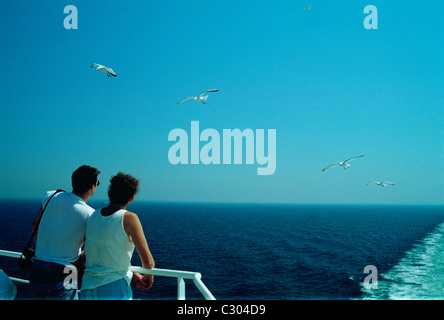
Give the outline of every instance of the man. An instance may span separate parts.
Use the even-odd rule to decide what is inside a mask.
[[[78,168],[72,175],[72,183],[73,191],[56,193],[52,191],[48,192],[32,225],[33,231],[37,228],[35,260],[31,271],[30,288],[35,299],[56,299],[71,300],[78,299],[78,286],[75,281],[67,283],[66,279],[76,280],[77,269],[71,264],[83,260],[84,256],[81,250],[85,237],[87,221],[94,209],[85,203],[95,192],[100,183],[98,179],[99,171],[95,168],[85,165]],[[48,204],[43,213],[43,208]]]

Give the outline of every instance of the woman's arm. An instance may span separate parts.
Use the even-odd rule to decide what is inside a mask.
[[[142,226],[138,217],[135,213],[129,212],[125,212],[123,222],[125,231],[131,238],[141,259],[143,268],[150,269],[155,267],[155,263],[151,253],[148,246],[143,230]],[[147,274],[143,276],[135,272],[132,279],[136,281],[136,286],[144,290],[148,289],[152,286],[154,278],[153,275],[147,275]]]
[[[130,212],[126,211],[124,215],[124,219],[123,221],[125,232],[131,237],[136,249],[139,254],[144,268],[150,269],[155,267],[155,263],[147,243],[143,230],[142,226],[138,217],[135,213]]]

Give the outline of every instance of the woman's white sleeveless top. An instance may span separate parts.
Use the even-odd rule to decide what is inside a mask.
[[[129,269],[131,265],[131,260],[134,250],[134,244],[131,238],[126,234],[123,224],[123,218],[126,210],[119,210],[108,216],[103,216],[100,209],[94,212],[89,218],[87,224],[85,245],[86,267],[82,282],[81,289],[93,289],[124,278],[129,286],[133,275]]]

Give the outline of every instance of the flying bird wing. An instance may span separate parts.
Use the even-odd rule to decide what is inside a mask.
[[[379,183],[376,181],[371,181],[373,182],[368,182],[367,185],[374,183]]]
[[[217,92],[220,90],[216,89],[209,89],[211,90],[206,90],[201,93],[200,93],[198,97],[201,97],[204,93],[209,92]]]
[[[364,156],[365,155],[360,155],[362,156],[353,157],[344,161],[345,162],[355,159],[359,158]]]
[[[189,98],[185,98],[178,102],[177,104],[179,104],[187,100],[195,98],[193,97],[187,97]]]
[[[384,183],[392,185],[396,185],[394,183],[386,181],[384,181]]]
[[[106,68],[108,67],[105,68],[108,73],[115,77],[117,77],[115,72],[110,68]]]
[[[321,170],[324,171],[325,171],[330,168],[334,166],[340,165],[337,163],[333,164],[332,164]]]

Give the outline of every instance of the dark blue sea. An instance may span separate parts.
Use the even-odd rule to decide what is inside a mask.
[[[346,205],[278,205],[232,204],[183,204],[134,202],[128,209],[138,214],[143,226],[148,243],[156,262],[157,268],[182,270],[200,272],[204,283],[217,299],[317,300],[372,299],[444,299],[444,206]],[[21,251],[31,233],[31,224],[40,205],[40,201],[24,200],[3,200],[0,205],[0,250]],[[177,279],[156,276],[153,288],[144,292],[135,289],[134,297],[138,299],[177,299]],[[26,278],[27,274],[16,267],[16,259],[0,257],[0,266],[10,276]],[[377,267],[377,287],[367,288],[363,285],[365,277],[364,268],[369,265]],[[194,286],[192,280],[186,282],[186,299],[201,299],[202,295]],[[18,284],[18,299],[30,298],[26,286]],[[133,265],[141,265],[136,250],[132,260]],[[105,202],[91,201],[90,205],[96,208],[103,206]]]

